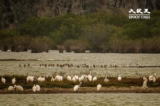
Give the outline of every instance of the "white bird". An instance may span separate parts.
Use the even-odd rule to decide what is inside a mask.
[[[105,83],[109,82],[109,81],[107,74],[104,80]]]
[[[51,80],[52,82],[56,80],[52,77]]]
[[[143,89],[147,88],[147,80],[148,82],[147,78],[143,77],[143,81],[144,80],[142,88],[145,88]]]
[[[79,80],[80,83],[82,80],[82,78],[80,76],[78,80]]]
[[[97,91],[99,92],[102,87],[101,83],[100,85],[99,83],[97,86]]]
[[[75,85],[74,88],[74,92],[76,92],[76,94],[79,89],[82,83],[81,81],[79,85]]]
[[[45,81],[45,77],[42,77],[41,80],[41,82],[44,82]]]
[[[149,81],[151,81],[155,82],[156,80],[156,72],[154,75],[150,75],[149,77]]]
[[[32,88],[32,91],[35,92],[36,92],[36,88],[35,84]]]
[[[81,77],[80,77],[83,81],[84,79],[84,75],[81,75]]]
[[[18,91],[23,91],[23,87],[19,85],[14,85],[14,88]]]
[[[40,89],[41,89],[39,85],[35,85],[34,83],[34,87],[33,85],[32,90],[33,92],[40,91]]]
[[[10,51],[8,48],[7,52],[9,53]]]
[[[92,72],[90,70],[90,74],[88,76],[88,80],[91,81],[92,81],[92,74],[91,76]]]
[[[74,76],[76,80],[76,81],[80,78],[76,75]]]
[[[68,75],[67,78],[68,81],[71,81],[72,79],[70,75]]]
[[[39,85],[36,85],[36,91],[40,91],[40,89],[41,89]]]
[[[14,77],[12,80],[12,84],[15,84],[16,80]]]
[[[72,81],[75,82],[76,82],[76,80],[75,75],[73,78],[72,76]]]
[[[63,77],[57,74],[55,77],[55,80],[58,81],[63,81]]]
[[[63,77],[61,76],[59,76],[60,81],[63,81]]]
[[[33,92],[36,92],[36,87],[35,84],[32,88]]]
[[[4,85],[6,83],[6,79],[2,77],[1,76],[1,81]]]
[[[13,86],[9,86],[8,89],[8,91],[13,91],[14,89],[14,87]]]
[[[121,81],[122,79],[121,75],[119,75],[117,79],[119,80],[117,81]]]
[[[29,81],[32,82],[34,81],[34,76],[29,76],[26,78],[27,80],[28,83]]]
[[[58,73],[55,77],[55,80],[58,81],[60,80],[59,77]]]
[[[97,81],[97,77],[95,77],[97,76],[93,77],[93,81]]]
[[[42,82],[42,77],[40,75],[37,80],[40,82]]]

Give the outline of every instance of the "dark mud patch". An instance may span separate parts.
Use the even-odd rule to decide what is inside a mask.
[[[111,86],[113,87],[102,87],[102,89],[98,92],[97,91],[96,87],[81,87],[77,93],[156,93],[160,93],[160,87],[148,88],[144,89],[141,87],[115,87]],[[8,91],[7,89],[1,90],[0,89],[0,94],[50,94],[65,93],[76,93],[73,90],[73,88],[42,88],[40,92],[34,92],[30,89],[27,89],[21,92],[17,91]]]

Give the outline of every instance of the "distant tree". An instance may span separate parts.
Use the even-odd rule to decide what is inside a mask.
[[[109,41],[111,36],[112,36],[115,31],[115,27],[112,25],[97,24],[93,24],[95,25],[88,26],[83,29],[82,35],[82,39],[83,39],[89,43],[89,45],[90,49],[95,50],[98,52],[101,52],[103,47],[105,46],[103,45],[107,45]]]
[[[32,51],[32,53],[37,53],[45,51],[48,52],[48,50],[52,49],[51,48],[52,42],[53,41],[46,37],[40,38],[42,37],[37,37],[32,39],[30,44],[30,48]]]

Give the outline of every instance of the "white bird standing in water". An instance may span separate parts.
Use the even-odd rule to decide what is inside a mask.
[[[40,75],[37,80],[40,82],[41,82],[42,77]]]
[[[40,86],[38,85],[33,84],[35,85],[32,87],[32,90],[33,92],[40,91]]]
[[[99,83],[97,86],[97,91],[99,92],[102,87],[101,83],[100,85]]]
[[[72,76],[72,81],[75,82],[76,82],[76,80],[75,75],[73,78]]]
[[[1,76],[1,81],[4,85],[6,83],[6,79],[2,77]]]
[[[68,75],[67,78],[68,81],[71,81],[72,79],[70,75]]]
[[[35,84],[32,88],[32,91],[35,92],[36,92],[36,88]]]
[[[151,81],[155,82],[156,80],[156,72],[154,75],[150,75],[149,77],[149,81]]]
[[[40,89],[40,85],[36,85],[36,91],[40,91],[41,87]]]
[[[147,78],[143,77],[143,81],[144,80],[142,88],[145,88],[143,89],[148,88],[147,85],[147,80],[148,82]]]
[[[75,85],[74,88],[74,92],[75,90],[76,94],[79,89],[82,83],[81,81],[79,85]]]
[[[88,80],[91,81],[92,81],[92,74],[91,76],[92,72],[90,70],[90,74],[88,76]]]
[[[52,77],[51,80],[52,82],[56,80]]]
[[[107,74],[104,80],[105,83],[109,82],[108,76]]]
[[[14,85],[14,87],[17,91],[21,92],[19,91],[23,91],[23,87],[19,85]]]
[[[16,80],[14,77],[12,80],[12,84],[15,84]]]
[[[10,51],[8,48],[7,52],[9,53]]]
[[[13,86],[9,86],[8,89],[8,91],[13,91],[14,89],[14,87]]]
[[[97,81],[97,77],[95,75],[93,78],[93,81]]]
[[[121,75],[119,75],[117,79],[119,80],[117,81],[121,81],[122,79]]]
[[[28,83],[29,81],[32,82],[34,81],[34,76],[28,76],[26,79]]]

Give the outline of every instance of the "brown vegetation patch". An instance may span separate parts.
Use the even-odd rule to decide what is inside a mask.
[[[160,93],[160,87],[150,88],[144,89],[141,87],[136,87],[138,86],[134,87],[133,86],[129,87],[116,87],[113,86],[109,87],[102,87],[102,89],[98,92],[97,91],[96,87],[80,87],[79,91],[77,93]],[[54,87],[56,88],[42,88],[40,92],[33,92],[32,89],[26,89],[22,92],[14,91],[10,92],[6,89],[2,90],[0,90],[0,94],[49,94],[64,93],[75,93],[73,90],[73,88],[58,88]]]

